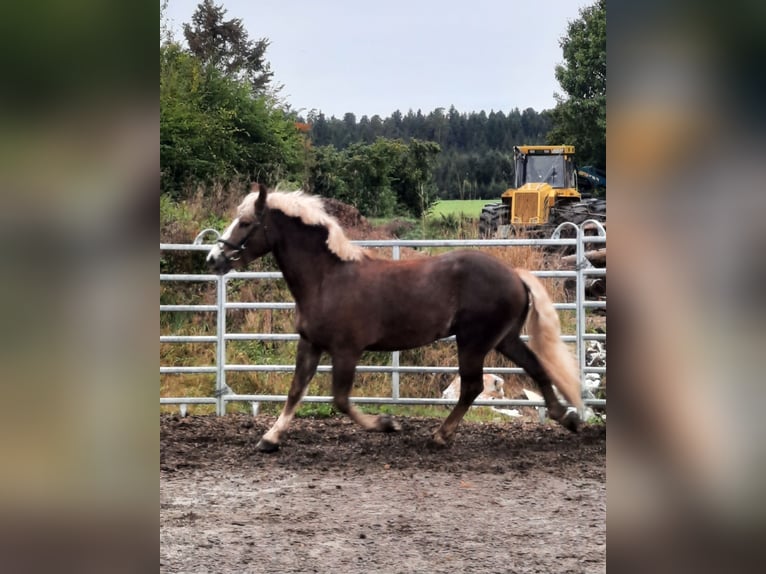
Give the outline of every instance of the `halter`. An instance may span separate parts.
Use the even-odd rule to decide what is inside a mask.
[[[263,226],[264,234],[266,234],[267,228],[262,222],[258,222],[252,224],[249,230],[242,239],[239,245],[234,244],[223,238],[219,238],[215,243],[225,245],[235,252],[231,255],[227,255],[222,249],[221,252],[225,260],[229,262],[237,261],[241,258],[241,254],[246,247],[247,242],[255,231]],[[268,237],[265,238],[268,242]]]

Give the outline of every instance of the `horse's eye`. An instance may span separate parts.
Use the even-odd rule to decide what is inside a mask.
[[[239,228],[245,228],[249,226],[250,224],[250,222],[240,221],[239,224]]]

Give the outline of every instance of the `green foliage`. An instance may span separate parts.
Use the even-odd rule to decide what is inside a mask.
[[[391,217],[396,214],[420,217],[436,199],[436,189],[432,180],[433,165],[440,148],[436,143],[415,140],[408,142],[379,138],[370,144],[357,143],[339,151],[333,146],[315,147],[314,161],[309,174],[309,188],[316,194],[337,199],[355,206],[365,215],[373,217]]]
[[[587,421],[586,421],[588,425],[595,426],[606,426],[606,415],[601,413],[595,413],[593,416],[589,417]]]
[[[198,192],[192,199],[184,200],[176,200],[169,194],[160,194],[160,241],[164,243],[190,243],[203,228],[223,229],[229,222],[231,218],[230,212],[222,215],[211,209],[208,200]],[[164,252],[163,259],[179,259],[179,255],[186,253],[180,259],[186,259],[192,253],[184,252],[179,252],[170,258],[171,252]],[[174,271],[179,273],[194,272],[194,269],[179,268]]]
[[[338,417],[340,414],[332,403],[314,402],[306,402],[301,404],[295,412],[295,416],[298,418],[310,418],[314,419],[318,418],[322,419]]]
[[[280,107],[266,91],[272,73],[265,59],[267,40],[250,41],[240,19],[224,20],[225,10],[209,0],[204,0],[193,17],[193,26],[185,23],[184,28],[189,47],[185,48],[175,41],[164,19],[165,6],[161,5],[160,79],[160,129],[161,191],[184,200],[197,183],[226,182],[257,180],[270,184],[285,180],[302,181],[306,159],[304,135],[300,133],[291,114]]]
[[[392,186],[400,203],[415,217],[421,217],[437,199],[437,190],[432,181],[432,169],[440,150],[439,145],[431,141],[423,141],[415,139],[410,141],[406,148],[398,157],[399,162],[395,166],[394,180]]]
[[[355,144],[349,147],[345,152],[345,165],[343,171],[348,190],[353,193],[348,202],[354,205],[364,214],[369,214],[375,216],[392,216],[396,203],[396,198],[391,188],[393,166],[398,154],[397,143],[380,140],[371,145]]]
[[[323,147],[331,145],[340,150],[359,144],[371,144],[378,138],[438,144],[442,151],[432,162],[434,191],[441,198],[460,199],[497,197],[510,186],[513,176],[511,150],[514,145],[543,143],[551,125],[550,111],[537,112],[531,108],[521,111],[517,108],[510,110],[507,114],[501,111],[460,113],[452,106],[446,113],[441,107],[425,115],[420,110],[416,113],[411,110],[405,115],[397,110],[385,119],[375,114],[371,119],[364,115],[357,121],[354,114],[345,114],[343,119],[328,118],[319,111],[308,114],[313,144]],[[417,197],[410,202],[416,205]]]
[[[556,95],[558,104],[552,113],[553,127],[547,138],[549,143],[575,145],[579,165],[589,164],[604,170],[606,165],[606,0],[597,0],[593,5],[582,9],[579,18],[569,24],[567,34],[561,42],[565,63],[556,67],[555,76],[567,96]]]
[[[442,214],[437,217],[430,217],[424,220],[420,229],[421,231],[419,237],[407,237],[414,239],[473,239],[477,237],[478,233],[478,221],[474,218],[468,217],[461,213],[451,213],[449,214]]]

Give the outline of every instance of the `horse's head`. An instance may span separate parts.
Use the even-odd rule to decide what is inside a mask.
[[[217,245],[211,249],[206,259],[207,264],[211,269],[220,274],[226,273],[234,267],[243,268],[252,261],[272,250],[267,231],[268,209],[266,205],[268,190],[264,184],[253,184],[251,194],[239,206],[237,216],[227,228],[217,241]]]

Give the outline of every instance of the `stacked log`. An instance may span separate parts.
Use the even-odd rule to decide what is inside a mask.
[[[585,253],[585,257],[594,267],[601,268],[606,268],[606,247],[600,249],[588,251]],[[569,255],[561,258],[562,265],[567,269],[573,269],[576,264],[576,255]]]
[[[594,277],[586,276],[585,283],[585,291],[586,297],[594,299],[603,298],[606,294],[606,277]],[[606,247],[600,249],[588,251],[584,254],[585,259],[597,268],[606,268]],[[577,261],[576,255],[569,255],[561,257],[561,269],[576,269]],[[568,279],[565,283],[565,288],[569,291],[573,292],[575,288],[575,279]]]

